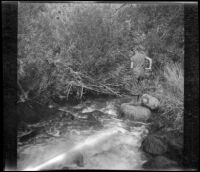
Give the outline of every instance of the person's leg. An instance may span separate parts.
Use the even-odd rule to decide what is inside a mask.
[[[138,88],[141,87],[141,77],[139,77],[138,76],[137,81]],[[140,93],[138,93],[137,98],[137,102],[138,102],[140,97]]]
[[[137,84],[140,85],[141,83],[141,77],[138,77],[137,80]]]

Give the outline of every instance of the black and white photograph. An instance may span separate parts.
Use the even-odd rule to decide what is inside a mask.
[[[131,1],[119,2],[86,2],[82,1],[46,2],[19,2],[17,4],[17,57],[16,76],[17,100],[16,155],[17,171],[64,170],[78,169],[107,170],[161,170],[184,171],[184,123],[184,72],[185,50],[184,3],[161,3],[155,2],[143,3]]]

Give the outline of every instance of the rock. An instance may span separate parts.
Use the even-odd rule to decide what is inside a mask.
[[[160,121],[155,121],[157,122],[151,123],[151,125],[149,127],[150,133],[153,133],[161,131],[165,126],[165,124]]]
[[[81,113],[80,112],[79,117],[82,118],[92,121],[97,121],[103,117],[108,115],[102,112],[97,110],[94,110],[96,111]]]
[[[108,115],[100,111],[96,110],[92,112],[91,112],[93,116],[97,119],[99,119],[105,116],[109,116]]]
[[[77,154],[73,161],[73,164],[74,162],[77,166],[82,167],[84,166],[84,159],[82,154],[80,153],[78,154]]]
[[[61,119],[70,120],[74,120],[75,119],[74,115],[69,112],[67,112],[61,111],[59,115],[59,116]]]
[[[183,158],[183,135],[171,134],[173,133],[169,132],[164,135],[168,145],[168,150],[167,154],[169,158],[177,161],[180,162],[181,165]]]
[[[101,129],[102,125],[101,123],[100,120],[97,119],[100,119],[96,117],[93,112],[88,112],[84,113],[81,113],[77,114],[77,118],[79,122],[80,120],[80,123],[88,127],[100,127]],[[98,112],[97,116],[99,114]]]
[[[120,106],[121,116],[126,118],[135,120],[136,121],[142,121],[144,122],[148,120],[151,114],[151,112],[148,108],[141,106],[137,106],[131,105],[127,103],[125,103]]]
[[[141,99],[141,103],[142,105],[147,107],[151,109],[151,110],[155,110],[159,108],[160,104],[159,100],[156,98],[150,95],[146,94],[145,94],[143,95],[142,95]]]
[[[40,130],[35,130],[31,132],[21,137],[20,137],[19,141],[22,142],[26,142],[31,139],[34,138],[39,134],[40,134]]]
[[[174,150],[178,150],[176,151],[182,152],[183,150],[183,142],[178,140],[179,139],[174,139],[176,140],[171,140],[168,142],[169,146]]]
[[[65,159],[65,165],[68,165],[68,167],[71,165],[75,164],[75,165],[79,167],[83,167],[84,165],[84,159],[83,154],[78,151],[79,152],[75,152],[69,153],[68,157]]]
[[[163,154],[167,152],[168,148],[168,147],[166,142],[167,141],[162,138],[156,135],[151,135],[147,136],[143,141],[142,144],[142,148],[144,152],[154,155],[159,155]]]
[[[167,158],[163,156],[156,156],[156,157],[149,161],[144,164],[143,165],[144,168],[159,169],[172,169],[177,167],[178,166],[177,162],[174,161]]]
[[[177,131],[177,133],[172,131],[169,131],[164,134],[166,138],[166,141],[167,139],[169,145],[177,149],[182,149],[183,147],[183,136],[184,138],[183,134],[178,133]]]
[[[77,117],[80,119],[82,119],[90,121],[96,121],[96,119],[94,115],[93,117],[93,112],[88,112],[84,113],[81,113],[77,114]]]

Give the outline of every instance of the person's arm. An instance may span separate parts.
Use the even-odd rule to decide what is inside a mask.
[[[152,67],[152,59],[148,57],[145,57],[145,60],[146,58],[149,62],[149,67],[147,68],[144,69],[151,69]]]
[[[130,58],[131,63],[130,68],[133,68],[133,56],[131,57]]]
[[[133,68],[133,61],[131,61],[131,68]]]

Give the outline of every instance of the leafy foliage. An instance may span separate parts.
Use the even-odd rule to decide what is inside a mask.
[[[18,79],[25,91],[29,92],[29,98],[43,102],[48,102],[52,96],[56,96],[68,98],[74,96],[81,98],[90,91],[107,94],[116,95],[141,93],[150,89],[150,87],[158,88],[157,85],[163,85],[164,79],[173,84],[171,79],[177,80],[171,75],[175,72],[171,70],[169,76],[166,76],[165,65],[170,62],[174,62],[183,64],[183,47],[184,43],[183,34],[183,5],[142,5],[124,4],[68,3],[19,3],[18,50],[18,60],[19,62]],[[129,51],[134,48],[144,49],[148,55],[153,59],[153,71],[151,74],[151,81],[143,81],[141,86],[137,85],[134,77],[130,69]]]

